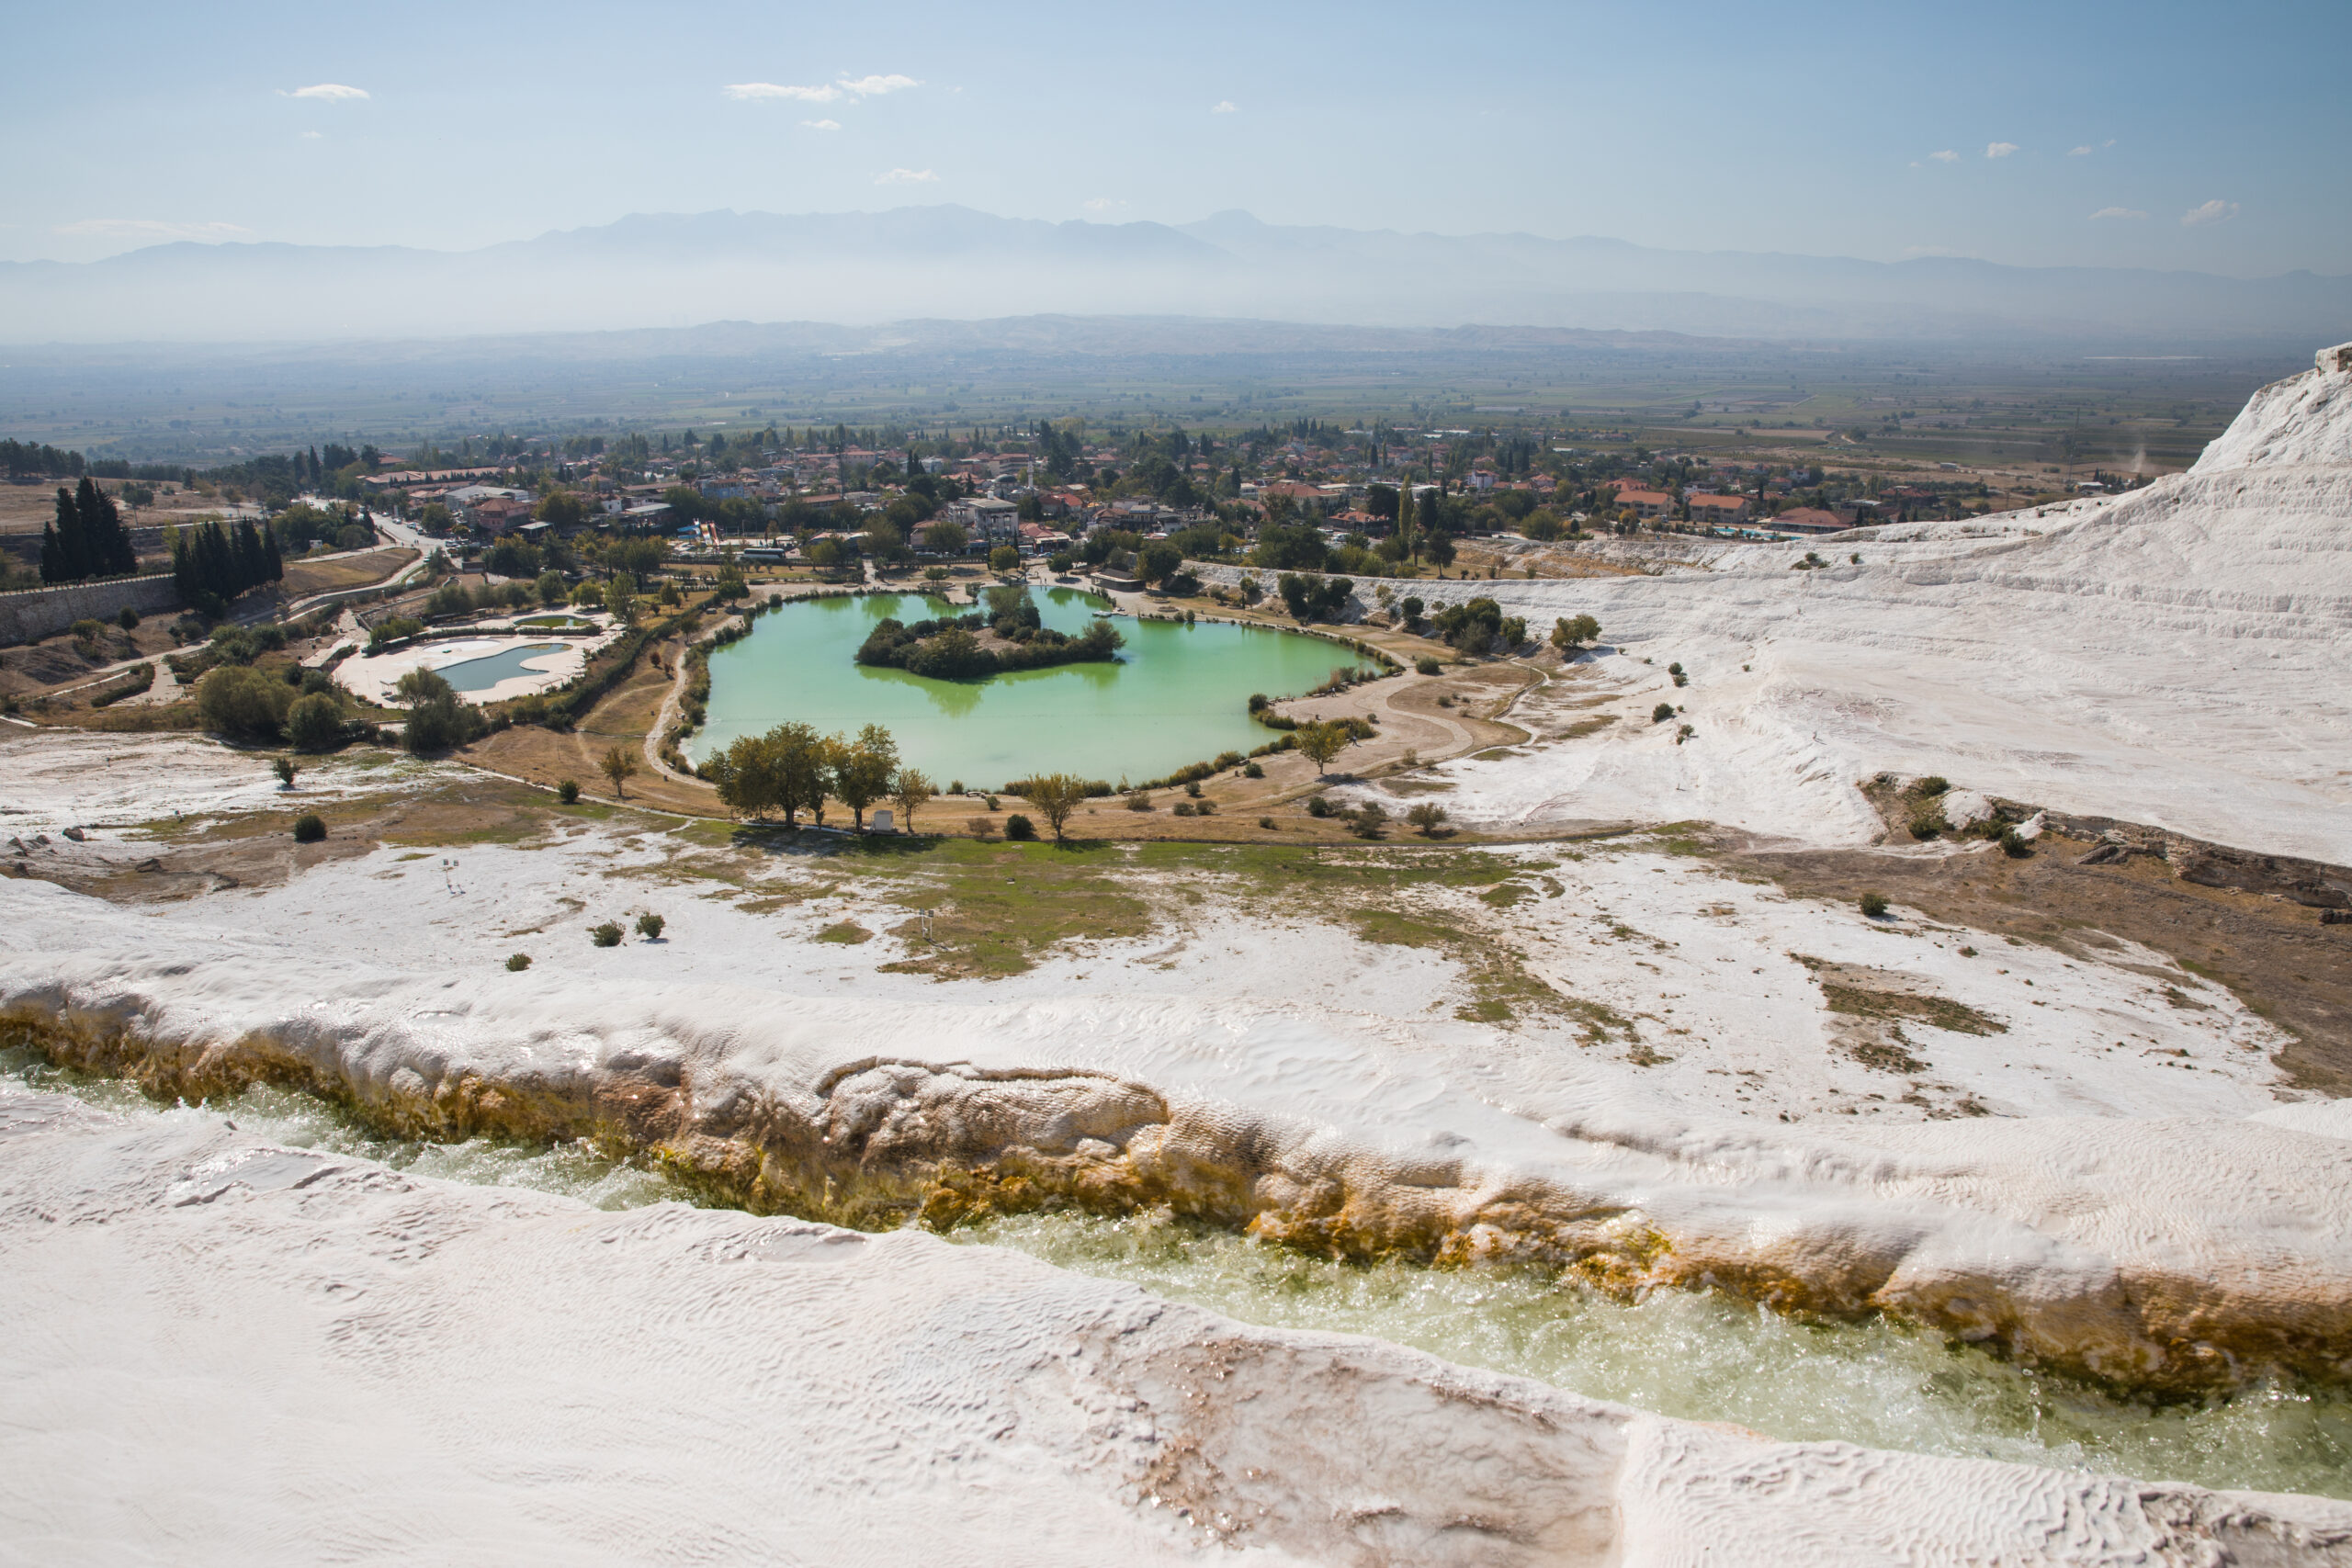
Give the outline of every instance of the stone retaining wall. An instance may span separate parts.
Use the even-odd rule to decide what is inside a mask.
[[[126,606],[143,616],[177,608],[179,601],[171,573],[155,574],[70,584],[0,594],[0,646],[33,642],[65,630],[77,619],[94,618],[111,623]]]

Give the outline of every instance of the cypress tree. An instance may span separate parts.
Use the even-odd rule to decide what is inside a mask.
[[[285,575],[281,550],[275,529],[266,527],[261,531],[265,547],[266,581],[281,581]]]
[[[234,544],[234,586],[231,592],[241,592],[264,580],[266,569],[257,532],[250,520],[242,518],[237,525]]]
[[[195,561],[190,547],[188,531],[175,528],[171,532],[171,557],[175,595],[183,605],[192,605],[200,585],[198,581]]]
[[[56,493],[54,522],[45,530],[41,570],[44,581],[71,582],[88,577],[87,550],[80,513],[73,492],[61,485]]]
[[[136,570],[135,551],[113,499],[86,476],[82,479],[75,506],[81,522],[86,569],[85,575],[127,575]]]

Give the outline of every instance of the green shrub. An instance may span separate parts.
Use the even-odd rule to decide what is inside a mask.
[[[505,968],[510,972],[520,972],[530,968],[532,960],[529,955],[518,953],[511,955],[505,960]]]
[[[334,696],[322,693],[300,696],[289,705],[284,726],[288,742],[298,750],[313,752],[325,750],[338,744],[343,738],[345,723],[341,704]]]
[[[1947,793],[1951,787],[1948,780],[1939,775],[1929,775],[1919,780],[1915,787],[1915,793],[1921,797],[1938,796]]]
[[[1185,793],[1188,797],[1197,800],[1202,796],[1202,791],[1199,781],[1195,779],[1185,781],[1184,787]]]
[[[1008,817],[1004,829],[1004,835],[1008,840],[1034,840],[1036,835],[1034,825],[1029,818],[1023,814],[1014,813]]]
[[[655,913],[647,912],[640,915],[634,925],[639,935],[650,941],[660,939],[666,924],[664,917]]]
[[[567,778],[559,782],[557,788],[557,795],[560,803],[567,805],[574,804],[578,801],[580,794],[580,785],[576,780]]]
[[[1328,818],[1333,814],[1334,808],[1329,800],[1321,794],[1309,798],[1306,804],[1306,808],[1309,815],[1317,818]]]
[[[1859,906],[1865,917],[1873,919],[1883,919],[1888,914],[1889,902],[1883,895],[1876,891],[1868,891],[1860,896]]]
[[[2013,826],[2002,829],[1999,841],[2005,854],[2011,858],[2026,858],[2033,852],[2030,841],[2022,837]]]
[[[1138,789],[1128,792],[1126,798],[1126,809],[1137,812],[1149,812],[1155,809],[1149,795],[1146,791]]]
[[[1415,659],[1415,669],[1420,674],[1426,676],[1433,676],[1440,673],[1442,667],[1441,661],[1436,657],[1424,655]]]
[[[247,666],[222,665],[206,672],[197,685],[197,702],[199,723],[208,731],[234,739],[253,740],[275,740],[296,698],[296,691],[280,680]]]
[[[1213,800],[1203,798],[1194,803],[1194,813],[1199,816],[1207,816],[1215,814],[1216,807]]]
[[[1935,839],[1949,828],[1941,808],[1938,807],[1916,813],[1907,824],[1913,836],[1923,840]]]
[[[1653,708],[1652,717],[1654,723],[1663,723],[1671,720],[1675,716],[1675,708],[1671,703],[1661,702]]]
[[[619,946],[623,939],[623,929],[617,922],[606,921],[591,928],[590,932],[594,945],[600,948],[608,948]]]
[[[1270,816],[1261,816],[1258,820],[1259,827],[1262,829],[1276,830],[1276,821]]]
[[[1264,771],[1261,765],[1254,761],[1250,761],[1243,765],[1242,773],[1245,778],[1253,779],[1263,779]]]
[[[118,616],[118,624],[123,631],[134,630],[140,624],[140,617],[135,609],[126,605],[122,608]]]
[[[322,818],[314,813],[305,813],[296,818],[293,827],[293,836],[298,843],[309,843],[322,841],[326,835],[326,827]]]
[[[1193,804],[1188,800],[1180,800],[1174,804],[1171,814],[1176,817],[1188,818],[1196,815]]]

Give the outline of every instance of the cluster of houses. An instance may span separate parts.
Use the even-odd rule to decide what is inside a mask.
[[[1011,545],[1028,556],[1052,553],[1091,527],[1111,526],[1151,537],[1211,517],[1207,504],[1181,509],[1147,499],[1100,499],[1088,486],[1046,482],[1027,450],[925,457],[852,446],[840,451],[771,454],[766,463],[696,479],[695,488],[706,502],[751,502],[773,519],[785,502],[875,513],[890,504],[892,493],[848,486],[919,462],[923,471],[955,480],[957,494],[937,515],[960,525],[975,552]],[[1590,502],[1605,522],[1629,514],[1645,523],[1761,536],[1826,534],[1938,503],[1942,498],[1915,488],[1885,491],[1874,499],[1840,499],[1826,506],[1792,505],[1799,478],[1765,465],[1722,462],[1702,466],[1689,482],[1671,491],[1634,479],[1602,483]],[[1276,506],[1322,525],[1333,536],[1385,535],[1391,524],[1365,509],[1374,482],[1407,480],[1397,468],[1444,468],[1452,442],[1468,431],[1432,431],[1418,441],[1343,452],[1297,440],[1258,453],[1261,479],[1243,480],[1226,457],[1193,457],[1185,466],[1202,495],[1219,488],[1252,511]],[[456,524],[482,539],[544,534],[532,492],[500,484],[505,468],[472,468],[381,473],[370,484],[399,487],[412,509],[438,502]],[[593,462],[566,479],[597,526],[671,537],[684,552],[716,550],[723,543],[710,523],[677,515],[664,495],[681,480],[665,459],[638,483],[619,483]],[[1492,456],[1454,468],[1461,493],[1488,499],[1513,489],[1545,505],[1561,497],[1560,480],[1541,470],[1506,477]],[[1107,447],[1080,454],[1093,467],[1125,466],[1123,453]],[[1688,457],[1664,459],[1688,472]],[[1419,497],[1440,487],[1414,483]]]

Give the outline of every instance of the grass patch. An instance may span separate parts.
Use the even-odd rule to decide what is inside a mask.
[[[1819,982],[1828,1010],[1852,1016],[1889,1020],[1908,1019],[1951,1032],[1982,1036],[2007,1032],[2008,1025],[1950,998],[1875,989],[1826,980]]]
[[[824,942],[850,945],[861,944],[871,940],[875,933],[853,921],[846,920],[829,925],[820,931],[814,940]]]

